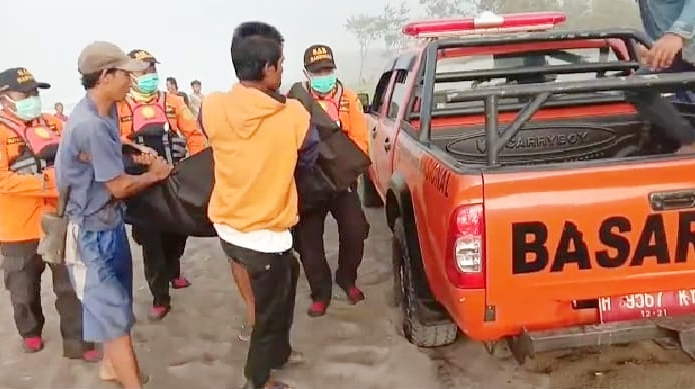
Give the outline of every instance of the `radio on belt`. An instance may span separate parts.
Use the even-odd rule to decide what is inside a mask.
[[[490,11],[486,11],[474,18],[462,18],[416,21],[405,24],[402,29],[404,35],[415,38],[437,38],[476,35],[487,33],[497,33],[539,31],[552,29],[566,20],[566,14],[562,12],[533,12],[498,15]]]

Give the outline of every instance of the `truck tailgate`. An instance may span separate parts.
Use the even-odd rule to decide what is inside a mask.
[[[583,300],[645,292],[672,291],[695,287],[695,159],[683,158],[641,163],[619,163],[565,170],[489,172],[483,173],[486,246],[486,298],[488,306],[514,302],[532,304],[535,299],[566,301]]]

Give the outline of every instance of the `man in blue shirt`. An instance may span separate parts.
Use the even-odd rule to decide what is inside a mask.
[[[643,25],[646,33],[654,42],[651,48],[640,47],[639,57],[644,66],[638,70],[637,74],[668,72],[673,73],[695,71],[695,9],[695,0],[637,0]],[[665,137],[680,142],[679,154],[688,154],[695,153],[695,130],[689,121],[680,114],[679,110],[659,93],[647,91],[628,91],[626,95],[627,100],[636,106],[637,110],[664,131]],[[695,103],[695,96],[693,92],[680,90],[675,93],[673,98],[674,102]]]
[[[695,0],[638,0],[640,15],[645,31],[650,38],[655,41],[651,49],[643,51],[643,61],[653,70],[690,71],[695,70],[695,20]]]
[[[137,157],[137,162],[148,166],[148,172],[138,176],[125,174],[122,156],[122,148],[116,115],[115,103],[124,99],[131,86],[131,72],[143,71],[148,64],[130,58],[116,45],[106,42],[94,42],[83,49],[78,60],[78,70],[87,93],[72,111],[61,140],[55,163],[58,188],[70,191],[66,211],[69,221],[66,262],[70,265],[75,288],[83,304],[83,333],[85,339],[104,344],[104,355],[100,373],[101,379],[118,381],[126,388],[142,388],[142,381],[137,361],[134,354],[130,332],[134,322],[132,306],[132,257],[123,219],[124,206],[122,200],[166,178],[172,169],[160,158],[146,154]]]

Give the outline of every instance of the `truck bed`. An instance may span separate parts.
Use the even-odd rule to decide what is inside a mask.
[[[500,154],[500,165],[530,165],[637,156],[656,155],[672,153],[678,147],[677,143],[666,138],[663,132],[655,125],[641,118],[629,104],[613,104],[601,107],[543,110],[534,119],[525,124],[521,130],[505,147]],[[433,121],[432,145],[447,153],[463,164],[485,164],[485,129],[483,125],[473,123],[470,117],[466,120],[448,119]],[[587,110],[585,115],[578,111]]]

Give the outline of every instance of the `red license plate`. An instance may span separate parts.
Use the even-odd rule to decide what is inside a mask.
[[[606,323],[619,321],[644,319],[684,315],[684,314],[695,313],[695,289],[683,289],[685,290],[668,291],[648,293],[637,293],[619,297],[599,298],[599,310],[602,323]]]

